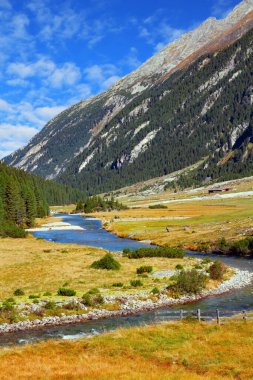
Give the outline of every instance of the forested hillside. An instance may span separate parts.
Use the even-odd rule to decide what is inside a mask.
[[[198,183],[204,181],[206,177],[227,179],[251,175],[253,167],[253,29],[240,40],[217,54],[209,54],[200,58],[186,70],[178,72],[155,88],[146,91],[123,110],[107,125],[85,155],[79,155],[58,179],[65,183],[69,182],[89,193],[106,191],[169,173],[184,168],[205,157],[205,162],[195,175]]]
[[[50,181],[46,181],[42,178],[31,175],[19,170],[9,167],[2,163],[0,163],[0,236],[11,235],[23,236],[24,234],[22,228],[34,226],[35,217],[43,217],[49,214],[49,204],[62,204],[74,202],[83,194],[78,191]]]
[[[253,166],[253,1],[243,1],[224,21],[209,19],[194,31],[175,41],[149,60],[138,69],[122,79],[104,93],[72,106],[50,121],[41,132],[32,139],[28,145],[5,159],[8,164],[80,189],[88,195],[111,191],[127,185],[168,174],[190,166],[201,161],[205,162],[195,173],[180,179],[181,184],[201,183],[207,179],[224,179],[240,177],[251,174]]]

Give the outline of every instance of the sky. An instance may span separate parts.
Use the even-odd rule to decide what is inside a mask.
[[[101,0],[0,0],[0,158],[6,156],[27,143],[50,119],[69,106],[105,90],[121,77],[132,71],[165,46],[184,33],[193,29],[210,16],[224,18],[230,10],[240,2],[239,0]]]

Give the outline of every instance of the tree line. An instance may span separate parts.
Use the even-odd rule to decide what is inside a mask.
[[[47,216],[49,213],[49,204],[60,204],[69,203],[76,200],[81,194],[78,190],[65,187],[50,181],[46,181],[43,179],[13,168],[9,167],[2,163],[0,163],[0,236],[16,236],[20,237],[25,235],[23,228],[32,227],[35,222],[35,218],[39,217],[41,218]]]

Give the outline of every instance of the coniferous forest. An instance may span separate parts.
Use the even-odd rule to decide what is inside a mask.
[[[20,237],[25,236],[24,227],[33,227],[36,217],[43,217],[49,214],[49,205],[65,204],[75,202],[83,194],[77,190],[57,184],[51,181],[47,181],[43,179],[13,168],[11,168],[0,162],[0,236],[7,236]]]

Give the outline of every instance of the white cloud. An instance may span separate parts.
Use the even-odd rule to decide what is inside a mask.
[[[138,51],[135,47],[131,47],[130,50],[129,54],[125,57],[123,64],[127,64],[128,65],[130,69],[134,69],[140,66],[143,63],[139,60],[138,55]]]
[[[12,105],[6,101],[2,99],[0,99],[0,113],[1,111],[6,112],[10,112],[12,109]]]
[[[81,75],[80,70],[74,63],[68,62],[64,63],[62,66],[58,66],[51,60],[45,57],[44,57],[35,62],[26,64],[24,63],[11,63],[7,69],[7,73],[14,76],[13,80],[21,79],[23,80],[30,77],[43,78],[48,86],[48,84],[55,88],[59,88],[68,85],[73,85],[79,80]],[[20,81],[22,82],[19,83],[23,86],[25,82]],[[15,82],[17,84],[20,82]]]
[[[53,72],[48,78],[48,80],[52,87],[57,88],[59,88],[65,85],[69,86],[73,85],[80,79],[81,75],[80,70],[75,64],[71,63],[66,63],[60,68],[56,68]]]
[[[216,0],[212,8],[212,15],[218,18],[224,19],[222,18],[224,18],[230,13],[233,8],[233,0]]]
[[[12,8],[11,3],[7,0],[0,0],[0,8],[6,9],[10,10]]]
[[[95,65],[88,67],[84,70],[85,77],[87,81],[97,85],[100,90],[103,90],[109,87],[115,83],[120,77],[118,74],[119,70],[115,65],[111,64],[106,64],[102,65]]]
[[[148,17],[144,20],[142,22],[139,26],[139,37],[143,39],[150,45],[154,46],[154,53],[162,49],[168,44],[181,36],[186,31],[180,28],[172,26],[170,22],[165,18],[163,17],[162,13],[162,9],[158,9],[152,16]]]
[[[50,120],[51,119],[66,109],[66,106],[57,106],[53,107],[39,107],[35,109],[35,112],[37,116],[46,121]]]
[[[0,124],[0,137],[1,141],[0,158],[4,158],[3,157],[8,155],[8,154],[24,145],[29,140],[39,131],[34,128],[35,127],[31,127],[23,125],[16,125],[5,123],[4,124]]]

